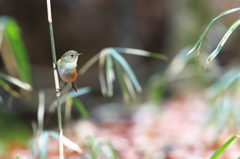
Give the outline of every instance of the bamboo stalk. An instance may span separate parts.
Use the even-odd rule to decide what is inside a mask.
[[[56,54],[54,38],[53,29],[52,21],[51,8],[51,4],[50,0],[46,0],[47,4],[47,12],[49,25],[50,37],[51,47],[52,53],[53,65],[53,69],[55,84],[56,91],[57,105],[58,111],[57,109],[58,119],[59,139],[59,158],[62,159],[64,158],[63,148],[63,144],[61,139],[62,137],[62,121],[61,112],[60,95],[60,91],[57,90],[60,88],[59,83],[58,75],[56,67]]]

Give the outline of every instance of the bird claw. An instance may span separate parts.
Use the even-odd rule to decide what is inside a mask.
[[[55,89],[57,90],[56,93],[56,94],[61,92],[62,88],[58,88],[60,89]]]

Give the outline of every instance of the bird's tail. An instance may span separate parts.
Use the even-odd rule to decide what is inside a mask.
[[[77,92],[78,92],[77,85],[76,86],[76,81],[72,82],[71,81],[71,85],[72,89],[73,89]]]

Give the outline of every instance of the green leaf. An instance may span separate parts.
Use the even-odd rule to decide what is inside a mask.
[[[21,34],[21,30],[16,21],[12,18],[5,16],[0,18],[0,25],[2,25],[4,29],[4,37],[6,37],[8,43],[11,48],[12,53],[14,57],[13,61],[14,60],[15,60],[17,64],[17,68],[20,80],[22,80],[22,81],[30,84],[32,83],[30,67],[29,60],[27,54],[27,52],[22,39]]]
[[[131,80],[131,81],[138,92],[141,92],[142,90],[142,89],[136,77],[131,68],[123,57],[113,49],[109,48],[109,50],[111,54],[119,63],[127,74]]]
[[[86,138],[87,140],[85,141],[87,141],[86,145],[89,151],[90,151],[91,159],[98,159],[100,156],[100,158],[111,159],[119,159],[119,157],[116,151],[110,143],[111,142],[100,140],[92,136],[87,136]]]
[[[113,155],[113,159],[119,159],[118,153],[117,152],[114,148],[112,144],[109,142],[107,142],[107,144],[111,151]]]
[[[78,92],[72,91],[68,93],[67,94],[62,96],[60,99],[60,104],[63,104],[66,100],[66,98],[74,98],[88,93],[92,90],[88,87],[83,87],[85,88],[80,88],[79,87]],[[57,106],[57,100],[56,100],[50,105],[49,110],[51,112],[53,112]]]
[[[186,56],[186,51],[191,47],[187,46],[180,50],[180,51],[172,60],[169,64],[169,65],[166,70],[165,73],[169,80],[175,79],[181,71],[185,68],[189,61],[193,59],[195,57],[192,55]]]
[[[92,136],[88,136],[86,137],[87,141],[86,139],[87,143],[87,147],[90,152],[91,158],[92,159],[97,159],[99,155],[99,151],[97,147],[98,147],[98,141]]]
[[[106,59],[106,55],[108,54],[108,50],[107,49],[103,49],[100,54],[99,59],[99,78],[102,94],[105,96],[107,96],[107,86],[105,81],[104,66]]]
[[[238,137],[240,136],[234,136],[232,137],[226,142],[212,155],[210,159],[216,159],[229,145]]]
[[[237,20],[230,26],[228,30],[223,37],[217,47],[210,55],[207,60],[206,65],[207,66],[218,54],[229,37],[232,33],[240,24],[240,19]]]
[[[123,77],[123,73],[122,69],[120,65],[117,61],[118,60],[114,59],[116,68],[116,72],[119,83],[123,96],[125,102],[129,102],[130,100],[130,98],[127,86],[125,82]]]
[[[44,159],[46,158],[47,148],[49,136],[51,136],[56,139],[59,140],[59,134],[57,132],[53,131],[43,131],[39,137],[38,140],[39,147],[39,151],[40,159]],[[69,148],[79,153],[79,154],[82,153],[82,149],[76,144],[64,136],[63,137],[63,144]]]
[[[113,94],[113,82],[115,78],[114,74],[113,63],[112,58],[110,54],[107,54],[106,57],[106,76],[107,90],[107,94],[110,98]]]
[[[44,131],[40,136],[38,139],[39,154],[39,158],[41,159],[45,159],[46,157],[47,151],[47,147],[49,136],[49,135],[48,131]]]
[[[195,50],[198,45],[199,45],[198,50],[198,56],[200,52],[200,49],[202,42],[204,39],[206,35],[214,21],[223,16],[229,14],[240,10],[240,8],[235,8],[233,9],[232,9],[225,11],[221,13],[210,22],[207,27],[203,33],[197,41],[193,47],[187,54],[187,55],[191,53]]]
[[[129,77],[130,76],[126,76],[128,75],[124,72],[122,74],[124,82],[125,82],[127,90],[128,90],[129,94],[133,101],[137,101],[137,96],[135,90],[131,81]]]
[[[20,80],[16,78],[10,76],[6,74],[0,72],[0,78],[1,78],[16,85],[17,86],[28,91],[29,91],[33,88],[27,83],[23,82]]]
[[[142,50],[129,48],[123,48],[113,47],[115,48],[111,48],[118,52],[129,54],[133,55],[144,56],[148,57],[157,58],[165,60],[167,60],[167,57],[165,55],[157,53],[154,53]]]
[[[81,74],[85,73],[88,68],[91,67],[99,58],[99,77],[102,94],[109,97],[113,95],[113,82],[115,79],[115,73],[118,74],[118,78],[123,94],[124,98],[127,99],[131,94],[132,98],[136,98],[135,91],[136,88],[137,92],[141,92],[143,90],[142,89],[136,77],[131,68],[124,58],[121,56],[119,52],[129,54],[143,56],[157,58],[166,60],[166,56],[161,54],[149,52],[147,51],[137,49],[123,48],[104,48],[101,52],[97,54],[92,58],[79,70],[79,74]],[[116,67],[116,72],[114,72],[114,66],[118,67],[117,69]],[[123,77],[119,77],[124,74],[126,75]],[[120,66],[115,66],[117,65],[122,65]],[[121,72],[121,74],[118,73]],[[114,64],[113,62],[114,59]],[[105,70],[104,68],[105,65]]]
[[[90,87],[83,87],[85,88],[80,88],[79,87],[78,92],[74,91],[69,92],[67,95],[68,96],[71,98],[77,97],[88,93],[91,91]]]
[[[74,104],[77,108],[79,112],[84,118],[88,118],[89,115],[87,110],[85,108],[83,104],[76,98],[72,98],[72,100]]]
[[[11,88],[9,85],[2,80],[0,78],[0,87],[2,87],[4,89],[13,96],[17,98],[21,97],[20,96],[20,94],[14,90],[12,89]]]
[[[228,71],[224,74],[213,84],[208,88],[207,93],[208,91],[212,99],[215,99],[225,91],[226,91],[226,90],[234,81],[239,80],[240,74],[238,69],[232,69]]]

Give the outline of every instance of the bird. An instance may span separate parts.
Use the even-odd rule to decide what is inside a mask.
[[[77,63],[79,55],[83,54],[81,53],[76,52],[78,51],[70,50],[63,54],[59,60],[57,61],[56,66],[58,73],[61,78],[65,83],[62,88],[61,88],[57,91],[61,92],[61,91],[67,83],[69,83],[71,84],[71,88],[77,92],[78,92],[77,85],[76,87],[77,70]]]

